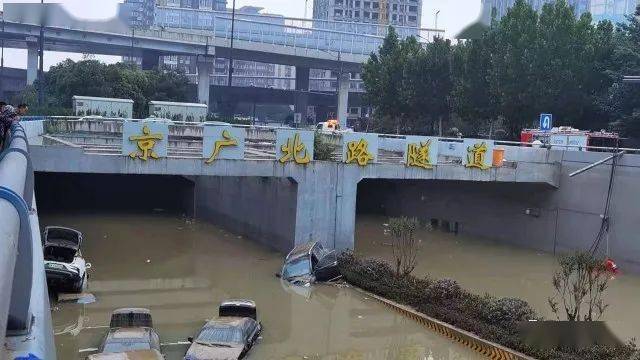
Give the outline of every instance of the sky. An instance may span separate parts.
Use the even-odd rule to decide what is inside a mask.
[[[452,38],[464,27],[478,18],[480,13],[480,0],[423,0],[422,28],[431,28],[435,27],[435,14],[439,9],[438,24],[439,28],[446,30],[446,36]],[[70,13],[80,18],[91,19],[103,19],[114,17],[117,11],[117,4],[124,0],[61,0],[55,1],[45,0],[46,3],[62,3]],[[304,17],[305,11],[305,0],[236,0],[236,7],[248,5],[264,7],[265,12],[293,17]],[[26,68],[27,58],[25,50],[6,49],[4,53],[4,62],[6,67]],[[45,69],[67,58],[78,60],[82,58],[82,54],[46,52],[44,58]],[[119,61],[120,57],[96,56],[96,59],[111,63]],[[311,17],[313,0],[308,0],[308,8],[307,15]],[[18,2],[27,2],[36,3],[40,0],[22,0]],[[0,10],[5,2],[5,0],[0,0]],[[228,0],[229,6],[231,6],[231,0]]]

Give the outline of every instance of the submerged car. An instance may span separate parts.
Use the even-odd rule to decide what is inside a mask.
[[[191,345],[183,360],[221,360],[242,359],[249,351],[257,340],[263,327],[257,320],[256,304],[249,300],[227,300],[220,305],[218,318],[208,321],[200,331],[195,338],[188,338]]]
[[[87,360],[159,360],[163,359],[160,350],[160,342],[158,334],[154,331],[151,315],[149,309],[139,308],[124,308],[115,310],[112,314],[110,324],[110,329],[103,341],[100,347],[98,354],[90,355]]]
[[[87,270],[92,266],[86,262],[81,253],[80,249],[83,238],[83,234],[76,230],[63,227],[51,226],[45,228],[43,240],[43,249],[45,264],[45,269],[48,286],[57,291],[79,293],[85,289],[88,277]]]
[[[288,254],[280,274],[281,278],[294,284],[299,285],[307,285],[317,281],[330,281],[340,276],[337,260],[337,255],[335,251],[329,251],[324,249],[321,243],[317,242],[309,242],[309,243],[298,245]]]

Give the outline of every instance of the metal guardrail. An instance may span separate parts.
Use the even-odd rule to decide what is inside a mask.
[[[271,16],[239,14],[235,17],[234,38],[238,40],[306,49],[356,55],[367,55],[378,50],[382,43],[389,27],[374,24],[341,22],[322,20],[310,20],[283,18]],[[152,30],[140,30],[135,33],[145,35],[152,31],[155,37],[175,39],[170,33],[185,33],[176,30],[181,29],[201,32],[193,35],[206,36],[213,34],[216,38],[231,39],[231,19],[229,13],[217,11],[163,7],[157,7],[156,12],[156,28]],[[433,36],[439,35],[444,31],[431,29],[423,29],[408,27],[399,27],[398,31],[401,37],[414,36],[420,40],[427,41]],[[188,41],[197,42],[203,42],[203,38],[193,37]]]
[[[29,332],[32,324],[31,303],[31,296],[33,273],[33,255],[31,226],[29,218],[33,199],[33,172],[28,151],[28,143],[26,132],[18,123],[14,123],[7,136],[4,149],[0,155],[0,239],[2,251],[0,251],[0,305],[0,339],[4,339],[8,335],[22,335]]]
[[[86,153],[115,155],[121,152],[121,136],[124,119],[118,118],[86,117],[70,116],[72,117],[47,117],[45,132],[45,145],[62,144],[82,148]],[[168,145],[169,157],[178,158],[186,158],[201,157],[203,126],[210,123],[199,123],[170,121]],[[267,160],[275,158],[276,129],[292,129],[288,127],[245,125],[232,124],[233,127],[245,129],[246,133],[247,150],[246,155],[248,160],[254,159]],[[515,141],[492,140],[497,147],[503,147],[506,151],[506,160],[508,164],[529,158],[525,151],[532,151],[536,148],[551,150],[576,150],[604,152],[623,152],[640,154],[640,149],[615,148],[592,146],[566,145],[559,146],[541,145]],[[378,134],[380,144],[378,152],[378,163],[399,164],[404,163],[405,135]],[[440,137],[440,165],[460,162],[460,158],[458,149],[465,139],[459,138]],[[342,156],[342,132],[322,133],[326,141],[335,146],[334,160],[339,161]],[[315,130],[309,127],[304,130]]]
[[[362,22],[333,20],[313,18],[286,17],[281,15],[244,13],[236,12],[236,20],[243,20],[256,21],[308,29],[329,30],[365,35],[386,36],[392,26],[401,38],[412,36],[425,40],[445,33],[443,29],[420,28],[412,26],[407,26]],[[156,11],[156,17],[165,20],[165,26],[169,23],[167,18],[171,18],[171,23],[189,29],[195,29],[204,30],[213,23],[212,17],[229,19],[231,15],[228,11],[213,10],[178,8],[166,6],[157,6]]]

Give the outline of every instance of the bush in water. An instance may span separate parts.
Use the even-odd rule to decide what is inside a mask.
[[[357,259],[352,252],[344,252],[338,259],[339,268],[346,282],[393,301],[407,305],[429,316],[475,334],[483,338],[540,359],[585,360],[615,359],[626,360],[631,359],[636,349],[634,344],[618,347],[608,347],[598,346],[578,351],[566,350],[543,350],[535,349],[523,343],[518,333],[518,322],[539,318],[527,302],[512,298],[497,298],[490,295],[479,296],[461,288],[456,281],[448,279],[434,281],[429,278],[418,278],[412,275],[399,277],[387,263],[371,259]]]

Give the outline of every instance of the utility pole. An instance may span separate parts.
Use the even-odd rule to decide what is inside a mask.
[[[440,10],[437,10],[435,13],[435,30],[438,30],[438,19],[440,12]]]
[[[43,75],[44,71],[43,67],[44,47],[44,21],[45,17],[44,0],[41,0],[40,19],[41,24],[40,28],[39,47],[39,58],[38,81],[38,105],[43,107],[44,103],[44,79]]]
[[[233,0],[232,5],[231,31],[230,43],[229,62],[228,83],[228,87],[232,87],[233,67],[233,56],[234,36],[235,14],[236,2],[237,1]]]

